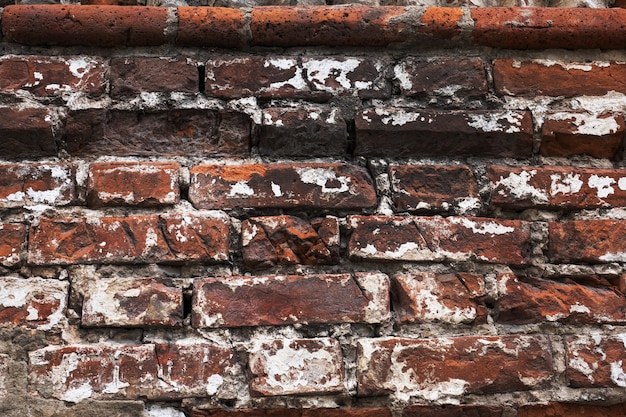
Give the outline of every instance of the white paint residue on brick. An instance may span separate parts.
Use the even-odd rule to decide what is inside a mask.
[[[550,115],[548,119],[561,121],[566,120],[570,120],[577,128],[573,133],[577,134],[598,136],[609,135],[615,133],[619,130],[619,125],[614,117],[599,117],[586,113],[579,113],[559,112]]]
[[[156,405],[152,405],[145,409],[144,410],[144,417],[185,417],[184,413],[173,408],[165,408]]]
[[[93,392],[91,385],[87,381],[81,385],[77,387],[69,389],[60,396],[60,399],[64,401],[76,403],[80,402],[92,396]]]
[[[391,113],[385,110],[380,108],[376,108],[375,111],[378,116],[381,116],[381,120],[383,124],[387,125],[391,124],[393,126],[404,126],[405,124],[418,121],[432,123],[433,119],[428,116],[428,119],[419,112],[410,112],[403,109],[396,109]]]
[[[329,168],[315,168],[308,167],[304,168],[296,168],[296,171],[303,183],[316,185],[322,188],[322,193],[340,193],[349,191],[350,189],[349,185],[351,181],[350,177],[342,176],[338,176],[336,172]],[[338,181],[338,185],[334,184]]]
[[[280,185],[276,184],[273,182],[271,182],[271,188],[273,193],[275,197],[282,197],[283,195]]]
[[[479,210],[481,206],[481,201],[479,198],[469,197],[465,197],[467,198],[462,198],[456,201],[456,205],[458,209],[458,214],[466,214],[470,212],[475,210]]]
[[[585,306],[578,303],[574,304],[576,305],[571,305],[569,310],[571,314],[572,313],[590,313],[590,312],[589,308]]]
[[[609,262],[626,262],[626,252],[619,252],[617,253],[606,253],[598,258],[602,261]]]
[[[26,305],[27,298],[29,294],[29,290],[27,289],[26,285],[12,285],[8,287],[0,282],[0,306],[5,308],[16,307],[21,307]],[[26,284],[27,280],[23,280],[24,284]]]
[[[302,66],[307,70],[307,75],[310,81],[314,84],[315,88],[322,91],[333,92],[341,90],[335,87],[326,85],[329,78],[332,78],[332,81],[340,84],[341,88],[348,90],[356,86],[360,89],[366,89],[371,88],[372,82],[361,82],[357,81],[354,86],[351,80],[346,76],[360,66],[361,61],[353,58],[348,58],[342,60],[327,58],[316,60],[308,60]]]
[[[476,317],[476,309],[472,307],[461,308],[455,307],[452,309],[441,303],[437,296],[438,290],[434,282],[429,282],[425,284],[431,288],[416,290],[411,292],[415,297],[415,301],[418,312],[418,316],[427,321],[438,321],[455,324],[472,322]]]
[[[589,177],[588,183],[588,187],[597,189],[597,195],[600,199],[608,197],[610,194],[614,194],[614,190],[612,186],[616,182],[614,179],[607,176],[599,176],[594,174]]]
[[[385,274],[379,273],[364,273],[360,274],[356,274],[355,279],[360,287],[365,293],[370,300],[365,310],[365,322],[370,323],[379,323],[387,319],[389,315],[386,311],[389,304],[389,283],[388,278]]]
[[[119,365],[115,365],[113,371],[113,381],[104,385],[102,392],[109,394],[115,394],[127,387],[131,384],[120,381],[120,372]]]
[[[26,196],[25,192],[19,191],[18,192],[12,193],[6,196],[4,199],[8,201],[19,202],[24,201],[24,199]]]
[[[267,67],[270,65],[281,70],[288,70],[293,68],[295,72],[292,78],[288,80],[284,81],[271,83],[269,87],[271,89],[279,89],[286,86],[290,86],[296,89],[304,89],[308,86],[303,76],[303,69],[297,65],[297,61],[290,59],[270,59],[265,62],[264,66]]]
[[[552,66],[557,65],[569,71],[572,70],[577,70],[581,71],[588,72],[592,71],[594,66],[601,67],[607,67],[611,64],[609,62],[597,61],[590,63],[578,63],[564,62],[546,59],[534,59],[533,62],[548,67]]]
[[[461,217],[451,217],[449,219],[450,223],[455,224],[460,224],[465,227],[472,230],[473,233],[482,234],[498,235],[502,235],[510,233],[515,231],[514,227],[506,226],[502,225],[492,221],[483,221],[479,222],[473,221],[467,218]]]
[[[523,115],[518,112],[509,111],[507,112],[499,112],[479,114],[468,114],[469,121],[467,125],[483,132],[495,132],[516,133],[521,131],[521,120],[523,119]],[[500,123],[501,120],[506,120],[509,124],[508,126]]]
[[[394,73],[395,77],[399,82],[402,89],[406,90],[410,90],[413,88],[413,84],[411,80],[411,75],[404,64],[394,66]]]
[[[453,84],[438,89],[434,91],[435,93],[436,94],[444,96],[454,96],[457,91],[461,90],[464,86]]]
[[[611,379],[617,386],[622,387],[626,387],[626,374],[622,367],[622,360],[615,362],[610,363],[611,371]]]
[[[87,74],[90,69],[94,67],[96,61],[83,57],[76,57],[67,60],[68,67],[73,75],[78,78],[82,79],[86,73]]]
[[[224,383],[224,379],[219,375],[218,374],[214,374],[209,377],[207,381],[206,390],[207,394],[211,396],[216,394]]]
[[[264,61],[264,67],[267,68],[270,66],[272,66],[281,70],[287,70],[296,67],[297,63],[296,60],[287,58],[272,58]]]
[[[158,236],[156,232],[153,228],[149,228],[146,233],[145,244],[146,249],[152,248],[154,247],[158,247]]]
[[[592,367],[585,361],[579,357],[572,357],[568,362],[568,366],[573,369],[581,373],[587,377],[591,383],[595,381],[593,376],[594,370],[597,369],[597,363],[593,362]]]
[[[242,228],[242,246],[246,246],[250,244],[250,243],[258,233],[259,229],[256,224],[252,224],[250,229],[246,228]]]
[[[244,196],[251,196],[255,194],[254,190],[248,185],[247,181],[241,180],[236,183],[230,186],[230,190],[228,195],[229,197]]]
[[[530,184],[531,179],[537,172],[535,169],[530,171],[522,171],[518,174],[511,172],[506,178],[500,177],[500,180],[494,184],[495,188],[501,186],[505,188],[512,197],[519,199],[529,199],[536,203],[545,203],[549,201],[549,197],[545,191],[537,188]],[[500,190],[497,192],[501,195],[506,195],[506,191]]]
[[[565,195],[578,193],[581,189],[584,183],[580,178],[580,174],[566,173],[568,174],[551,174],[551,182],[550,195],[553,197],[559,194],[563,194]]]

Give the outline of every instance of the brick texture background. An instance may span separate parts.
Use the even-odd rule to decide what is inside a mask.
[[[424,7],[403,7],[414,1],[360,0],[358,6],[327,6],[324,0],[217,0],[161,1],[125,0],[88,0],[79,4],[43,5],[2,3],[0,60],[0,416],[203,417],[620,417],[626,413],[626,168],[625,158],[626,66],[623,50],[626,16],[619,0],[423,1]],[[545,6],[532,9],[477,6]]]

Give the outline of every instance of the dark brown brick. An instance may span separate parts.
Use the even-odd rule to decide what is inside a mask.
[[[404,409],[402,416],[405,417],[501,417],[503,414],[503,409],[495,406],[473,405],[413,405]]]
[[[136,96],[143,92],[173,92],[196,93],[199,89],[197,65],[188,59],[182,58],[148,58],[126,57],[111,59],[110,67],[111,89],[111,96],[116,98],[121,97]]]
[[[8,267],[14,267],[19,266],[21,262],[20,258],[22,250],[24,249],[26,245],[27,229],[25,225],[9,223],[0,223],[0,265]]]
[[[52,109],[40,108],[29,108],[17,109],[5,107],[0,109],[0,154],[9,159],[49,157],[57,155],[56,143],[58,127],[54,121],[56,117]]]
[[[558,263],[581,263],[622,262],[626,261],[626,220],[575,220],[577,221],[553,222],[549,223],[549,239],[548,256],[551,262]]]
[[[626,415],[626,403],[611,405],[610,406],[586,404],[550,403],[546,405],[531,405],[523,406],[518,409],[518,417],[545,417],[549,416],[560,417],[601,417]]]

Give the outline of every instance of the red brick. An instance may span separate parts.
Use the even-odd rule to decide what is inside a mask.
[[[599,158],[620,159],[620,153],[623,149],[625,130],[624,117],[620,114],[607,114],[595,116],[584,113],[552,113],[547,116],[542,129],[542,138],[540,150],[541,155],[550,156],[565,157],[574,155],[585,154]]]
[[[69,286],[68,281],[62,281],[34,278],[25,279],[5,277],[0,279],[0,327],[24,326],[41,330],[46,330],[57,326],[65,316]]]
[[[458,156],[509,157],[519,158],[530,157],[532,153],[532,118],[529,112],[507,111],[496,112],[486,111],[458,111],[418,110],[399,108],[376,108],[366,110],[356,116],[356,155],[383,157],[421,157],[425,155]]]
[[[15,93],[20,90],[25,90],[37,96],[48,97],[56,96],[66,93],[80,92],[92,96],[98,96],[104,94],[107,82],[105,65],[102,59],[82,56],[64,57],[46,56],[42,57],[29,55],[23,56],[7,55],[0,58],[0,92],[5,93]]]
[[[367,408],[355,407],[353,408],[341,407],[339,408],[320,408],[304,409],[300,408],[268,409],[236,409],[232,410],[222,409],[210,409],[204,410],[196,409],[192,410],[192,417],[392,417],[391,410],[384,408]]]
[[[464,165],[459,166],[431,165],[391,165],[388,170],[392,188],[392,199],[398,212],[412,211],[443,212],[454,208],[461,212],[480,208],[481,204],[476,180],[470,168]]]
[[[85,294],[82,309],[82,326],[91,326],[138,327],[143,326],[181,326],[183,318],[183,295],[181,289],[173,288],[151,279],[121,278],[114,279],[100,279],[92,282]]]
[[[67,138],[69,153],[76,156],[112,155],[117,156],[175,156],[182,155],[209,156],[213,157],[233,155],[240,156],[247,154],[249,145],[251,124],[249,116],[241,113],[226,111],[187,109],[159,112],[112,111],[108,113],[102,110],[88,110],[72,112],[68,117]]]
[[[258,268],[271,267],[278,264],[282,265],[303,264],[310,265],[338,263],[340,238],[338,220],[332,217],[308,221],[292,216],[279,216],[257,217],[246,220],[242,223],[242,247],[244,261],[248,267]]]
[[[551,262],[558,263],[579,263],[624,262],[626,258],[626,220],[578,220],[577,221],[553,222],[549,223],[549,237],[548,256]]]
[[[501,417],[503,414],[503,409],[499,407],[479,405],[413,405],[404,409],[402,416],[405,417]]]
[[[496,303],[495,308],[496,321],[501,323],[518,324],[549,322],[556,322],[580,325],[585,324],[622,324],[626,322],[626,300],[623,295],[611,288],[598,288],[579,284],[569,280],[558,282],[536,278],[518,278],[509,274],[505,274],[498,277],[498,287],[502,293]]]
[[[518,411],[518,417],[601,417],[626,415],[626,403],[618,404],[609,406],[585,404],[550,403],[546,405],[530,405],[520,407]]]
[[[166,57],[152,58],[124,57],[126,58],[112,58],[110,64],[111,96],[115,98],[120,97],[136,96],[144,92],[175,92],[194,93],[198,92],[198,72],[196,64],[184,58],[170,58]]]
[[[432,401],[444,396],[509,392],[543,388],[551,379],[553,373],[552,366],[551,345],[549,339],[542,335],[470,336],[451,338],[423,339],[383,338],[373,339],[362,339],[358,341],[357,375],[359,395],[382,395],[392,392],[399,398],[420,397]]]
[[[576,63],[546,60],[520,61],[509,59],[496,59],[493,68],[496,92],[501,95],[541,95],[570,97],[581,95],[604,95],[610,91],[626,93],[626,64],[613,62],[601,63]]]
[[[29,254],[28,259],[31,264],[41,265],[45,264],[64,265],[79,263],[161,263],[184,262],[225,262],[228,258],[229,221],[225,215],[212,214],[172,214],[119,217],[85,218],[61,218],[41,219],[37,225],[32,227],[29,240]]]
[[[150,207],[177,204],[180,198],[179,176],[180,164],[172,162],[128,163],[122,162],[90,163],[87,190],[88,205],[96,207],[107,206],[141,206]]]
[[[52,108],[14,108],[2,107],[0,111],[0,153],[6,159],[27,158],[33,158],[56,156],[57,150],[55,141],[57,137],[57,126],[54,121],[56,117]]]
[[[8,208],[39,204],[46,204],[60,206],[71,204],[76,196],[74,175],[75,177],[75,168],[69,164],[0,164],[0,207]]]
[[[14,267],[19,266],[21,262],[20,257],[21,252],[26,247],[27,227],[21,224],[0,223],[0,265],[7,267]]]
[[[566,354],[566,375],[569,386],[578,388],[583,387],[626,387],[626,373],[623,366],[623,361],[626,351],[626,334],[619,334],[615,336],[590,336],[586,335],[568,336],[564,337]]]
[[[344,380],[343,357],[340,345],[336,340],[329,338],[319,338],[317,339],[274,339],[256,342],[249,361],[249,369],[252,375],[250,383],[250,390],[253,395],[264,396],[316,394],[328,394],[344,391]]]
[[[427,272],[417,272],[409,275],[399,274],[392,279],[392,304],[398,323],[422,323],[437,322],[457,324],[462,323],[485,323],[487,318],[487,310],[480,298],[485,296],[484,278],[480,275],[467,273],[449,274],[438,274]]]
[[[347,219],[351,233],[348,246],[349,257],[360,260],[385,261],[457,261],[474,260],[480,262],[485,262],[520,265],[529,263],[530,241],[530,224],[524,221],[458,217],[398,217],[376,216],[352,216]]]
[[[167,42],[167,29],[168,9],[159,7],[125,6],[99,6],[83,7],[79,5],[39,5],[14,5],[4,8],[2,16],[2,33],[9,41],[29,45],[74,45],[108,47],[131,46],[152,46],[161,45]]]
[[[461,20],[463,19],[464,13],[461,8],[443,7],[428,7],[424,12],[421,19],[421,24],[418,28],[418,31],[424,33],[432,35],[439,38],[449,39],[457,37],[461,34]]]
[[[399,84],[401,93],[406,96],[433,96],[473,98],[484,97],[488,92],[486,73],[483,61],[478,58],[463,58],[459,59],[437,58],[426,60],[410,57],[403,60],[394,67],[394,76]]]
[[[237,207],[256,208],[313,208],[358,209],[375,207],[377,198],[372,179],[364,168],[355,165],[322,163],[263,164],[232,165],[202,165],[191,168],[191,183],[189,189],[189,199],[196,208],[233,208]]]
[[[178,26],[175,44],[182,46],[235,48],[244,46],[247,42],[247,38],[244,26],[244,15],[242,11],[234,8],[214,7],[178,7]]]
[[[389,311],[388,278],[382,273],[356,273],[352,275],[348,274],[330,275],[225,277],[196,280],[194,287],[192,326],[197,327],[234,327],[268,325],[283,325],[295,323],[313,324],[328,323],[379,323],[387,318]]]

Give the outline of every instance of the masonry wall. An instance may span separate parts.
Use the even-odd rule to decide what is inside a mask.
[[[133,417],[346,416],[458,417],[615,416],[626,414],[626,297],[626,174],[623,163],[626,99],[625,13],[621,10],[350,7],[228,9],[60,6],[7,6],[2,12],[0,77],[0,410],[3,416],[129,416]]]

